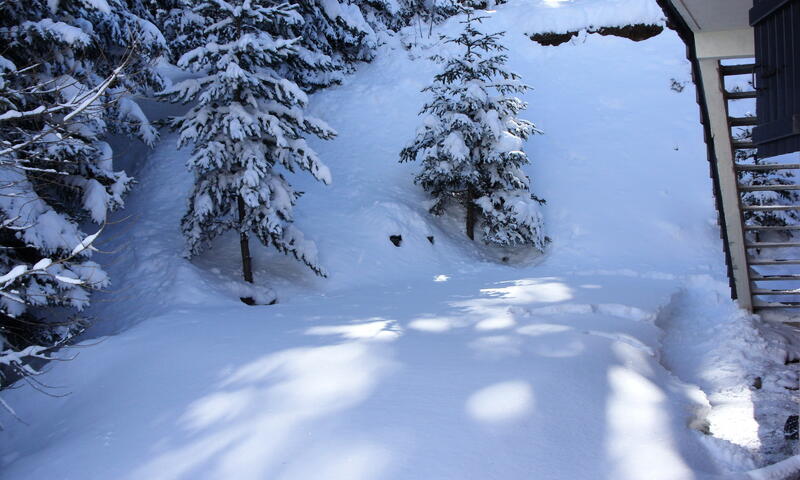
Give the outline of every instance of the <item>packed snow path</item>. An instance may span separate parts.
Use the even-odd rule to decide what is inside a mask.
[[[72,392],[66,398],[50,398],[23,387],[4,396],[30,426],[4,419],[1,478],[262,479],[680,479],[713,477],[751,470],[765,460],[756,454],[771,434],[752,419],[760,407],[749,391],[750,372],[767,368],[775,355],[750,316],[737,311],[728,298],[701,129],[691,84],[682,94],[670,90],[670,79],[689,80],[683,45],[670,30],[641,44],[613,37],[582,36],[560,47],[540,47],[526,38],[532,26],[516,19],[559,20],[554,2],[512,1],[495,12],[485,28],[506,31],[511,65],[533,87],[526,116],[547,133],[528,142],[534,191],[549,201],[544,214],[553,243],[545,256],[508,267],[462,239],[458,223],[429,217],[420,191],[412,185],[413,166],[397,164],[398,154],[418,124],[417,112],[425,98],[419,91],[436,71],[423,47],[406,51],[392,38],[378,58],[337,87],[312,97],[313,109],[340,133],[335,141],[315,145],[334,173],[334,185],[326,188],[295,177],[305,194],[297,211],[298,225],[317,243],[330,278],[317,280],[293,261],[260,250],[256,259],[258,283],[273,285],[282,301],[276,306],[248,307],[239,302],[238,251],[233,236],[191,264],[179,257],[183,245],[178,226],[191,179],[184,169],[186,152],[175,152],[175,137],[167,135],[136,172],[142,186],[128,199],[128,220],[108,228],[105,248],[122,250],[106,260],[118,290],[92,311],[100,320],[94,334],[120,332],[82,349],[73,361],[54,364],[41,381]],[[584,13],[629,21],[658,19],[656,6],[646,1],[587,2]],[[394,233],[404,236],[399,249],[388,241]],[[562,21],[579,8],[568,2]]]

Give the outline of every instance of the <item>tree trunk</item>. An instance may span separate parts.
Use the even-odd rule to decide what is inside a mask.
[[[252,259],[250,254],[249,241],[249,235],[241,226],[244,222],[245,212],[245,204],[243,199],[240,195],[237,200],[240,225],[240,246],[242,259],[243,275],[245,282],[254,283],[252,269]],[[242,302],[248,305],[255,305],[255,300],[251,297],[240,297]]]
[[[475,198],[474,191],[471,187],[467,190],[465,203],[466,213],[466,234],[469,239],[474,241],[474,229],[476,222],[477,217],[477,213],[476,206],[474,202]]]

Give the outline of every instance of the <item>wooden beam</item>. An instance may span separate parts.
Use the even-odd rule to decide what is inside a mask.
[[[709,115],[710,130],[714,146],[715,160],[719,175],[720,192],[727,231],[727,239],[738,302],[742,308],[752,312],[752,299],[742,214],[737,183],[737,177],[734,167],[734,156],[728,119],[727,103],[724,94],[724,86],[720,81],[719,60],[706,58],[698,60],[702,81],[703,90]]]
[[[751,243],[747,243],[746,246],[747,249],[752,249],[775,248],[793,248],[800,247],[800,243],[796,242],[755,242]]]
[[[784,170],[800,170],[800,164],[737,164],[735,168],[739,171],[761,171]]]
[[[755,56],[754,37],[754,33],[752,28],[742,28],[744,29],[715,31],[701,31],[695,33],[696,46],[698,58],[746,58]]]
[[[754,310],[771,309],[781,309],[788,308],[793,309],[800,308],[800,302],[781,302],[777,303],[758,303],[754,305]]]
[[[783,231],[800,230],[800,225],[773,226],[751,225],[745,225],[745,230],[752,231]]]
[[[725,92],[726,98],[730,100],[753,99],[757,98],[757,91],[734,91],[732,92]]]
[[[762,266],[777,265],[800,265],[800,260],[792,259],[750,259],[750,265],[758,265]]]
[[[749,206],[744,206],[742,210],[749,211],[762,211],[760,212],[777,211],[800,210],[800,205],[751,205]]]
[[[751,275],[751,281],[755,281],[759,282],[764,281],[800,281],[800,275]]]
[[[747,185],[740,185],[740,191],[743,192],[768,191],[793,191],[800,190],[800,185],[755,185],[751,186]]]

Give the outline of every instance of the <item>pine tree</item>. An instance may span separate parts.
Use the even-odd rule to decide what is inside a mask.
[[[544,202],[530,193],[530,181],[521,168],[530,162],[522,149],[523,141],[538,131],[531,122],[516,117],[527,105],[512,94],[525,92],[529,87],[519,82],[519,77],[506,69],[505,48],[498,43],[503,33],[482,34],[476,27],[485,17],[475,16],[471,9],[465,9],[464,31],[458,36],[445,41],[458,47],[459,54],[448,59],[438,56],[433,59],[445,64],[443,71],[435,76],[433,84],[422,90],[432,93],[433,99],[424,105],[421,113],[426,115],[414,141],[401,152],[401,162],[420,161],[421,170],[414,180],[432,195],[434,202],[429,212],[440,216],[454,201],[463,205],[466,211],[466,235],[473,240],[475,226],[480,227],[485,242],[502,246],[531,246],[542,251],[545,244],[538,205]]]
[[[468,0],[351,0],[354,5],[358,6],[369,25],[376,31],[387,30],[396,32],[409,25],[418,24],[418,28],[422,30],[422,23],[426,24],[429,33],[432,25],[438,23],[450,17],[462,12],[462,4],[469,7],[472,2]]]
[[[89,220],[102,225],[108,212],[121,207],[132,181],[124,172],[113,167],[114,154],[105,137],[111,132],[129,133],[152,145],[158,135],[128,92],[139,93],[162,87],[160,78],[150,66],[150,60],[164,48],[163,39],[153,24],[133,14],[125,1],[111,0],[80,1],[76,0],[8,0],[0,3],[0,42],[4,47],[0,55],[0,248],[0,272],[37,264],[44,258],[58,259],[49,269],[52,275],[27,275],[18,279],[0,299],[0,350],[18,351],[30,345],[53,346],[64,342],[82,328],[85,322],[77,313],[88,306],[92,290],[106,286],[110,280],[88,251],[72,252],[88,236],[79,225]],[[43,307],[68,307],[50,310]]]
[[[356,4],[334,0],[292,0],[286,4],[294,11],[295,15],[276,18],[268,25],[262,25],[266,32],[277,38],[295,38],[294,53],[283,64],[274,66],[277,72],[300,86],[304,91],[309,92],[340,83],[346,73],[352,72],[358,63],[372,60],[377,44],[376,34]],[[204,7],[189,0],[170,0],[163,21],[176,62],[186,52],[204,45],[206,29],[210,26],[211,18],[199,13]]]
[[[307,91],[311,91],[341,82],[343,74],[352,72],[358,62],[367,62],[372,60],[377,46],[376,34],[364,18],[360,9],[356,5],[336,0],[295,0],[291,3],[303,18],[303,22],[286,24],[286,30],[273,33],[286,38],[299,38],[297,60],[301,65],[288,64],[282,72]]]
[[[293,256],[320,275],[324,274],[317,261],[316,247],[292,224],[292,209],[300,195],[287,181],[284,172],[306,171],[325,184],[331,183],[330,172],[303,138],[308,133],[327,140],[336,135],[323,121],[304,115],[307,98],[298,86],[278,73],[283,65],[297,55],[296,39],[275,38],[270,32],[277,22],[302,22],[300,15],[286,4],[275,6],[264,0],[217,1],[199,3],[193,10],[206,24],[207,44],[185,53],[177,65],[202,73],[199,78],[185,80],[163,93],[174,101],[197,101],[186,115],[173,119],[172,126],[180,132],[179,145],[193,145],[188,167],[195,173],[195,185],[181,226],[187,240],[187,256],[199,255],[217,236],[230,229],[240,233],[244,280],[253,283],[248,238],[253,235],[266,245]]]

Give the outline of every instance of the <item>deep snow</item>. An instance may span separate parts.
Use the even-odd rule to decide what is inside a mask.
[[[312,112],[338,130],[338,139],[313,144],[335,176],[330,188],[297,176],[293,180],[305,193],[296,211],[297,225],[316,242],[330,278],[320,280],[289,259],[256,248],[257,282],[275,289],[282,303],[265,308],[241,305],[237,240],[230,237],[195,262],[183,261],[179,225],[191,179],[184,166],[187,152],[175,152],[175,136],[167,134],[133,173],[141,180],[118,224],[109,226],[103,237],[105,250],[120,250],[104,260],[117,288],[96,302],[94,335],[117,333],[73,350],[75,360],[53,364],[41,380],[71,393],[63,398],[46,397],[26,387],[3,393],[29,426],[7,418],[0,446],[1,478],[442,479],[689,479],[744,472],[790,455],[778,433],[787,412],[797,408],[784,383],[797,371],[782,364],[795,355],[785,327],[771,327],[737,310],[729,298],[694,90],[670,91],[670,78],[690,79],[682,42],[669,30],[643,43],[586,33],[560,47],[541,47],[524,35],[574,22],[579,11],[589,24],[654,20],[651,1],[576,0],[572,2],[512,0],[492,13],[484,28],[508,31],[509,65],[534,87],[526,116],[546,133],[527,142],[534,191],[548,201],[543,213],[552,243],[544,257],[523,256],[514,267],[462,239],[460,220],[435,219],[426,214],[424,195],[411,183],[415,166],[397,163],[399,151],[414,135],[426,85],[438,67],[425,59],[437,46],[433,39],[389,38],[376,60],[335,87],[312,97]],[[763,390],[751,389],[754,376],[763,376]],[[393,233],[404,236],[401,248],[388,241]],[[400,43],[426,44],[406,52]],[[453,19],[438,31],[455,32]]]

